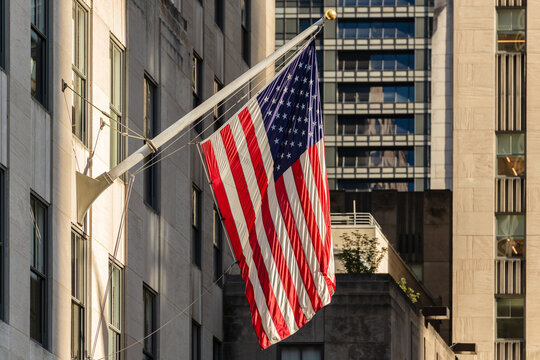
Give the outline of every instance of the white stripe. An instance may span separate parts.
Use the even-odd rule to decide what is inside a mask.
[[[315,313],[313,309],[309,295],[305,287],[291,243],[286,226],[281,213],[275,190],[275,183],[272,175],[269,182],[268,190],[269,206],[272,219],[278,240],[279,240],[284,257],[298,296],[298,300],[303,312],[308,320],[312,318]]]
[[[258,103],[255,97],[255,101],[248,103],[248,109],[251,115],[255,133],[261,154],[266,174],[269,181],[269,183],[273,173],[274,167],[274,163],[272,155],[270,150],[270,146],[268,142],[268,138],[264,123],[262,117],[261,110]]]
[[[255,172],[241,123],[237,116],[230,122],[232,134],[237,147],[237,149],[244,176],[246,180],[249,194],[255,214],[255,229],[263,260],[269,276],[269,280],[279,308],[291,333],[295,332],[298,328],[296,324],[294,314],[291,306],[288,300],[287,293],[284,288],[276,266],[273,257],[266,235],[263,222],[261,209],[262,197],[259,188]]]
[[[237,191],[221,136],[217,136],[211,140],[215,155],[228,201],[234,218],[234,222],[237,229],[242,249],[249,271],[249,278],[253,286],[255,302],[261,316],[262,325],[267,336],[270,342],[275,342],[280,340],[271,316],[267,316],[270,312],[266,303],[266,300],[259,281],[258,274],[253,258],[251,247],[248,238],[248,232],[242,210]]]
[[[314,277],[315,285],[320,295],[322,301],[326,306],[330,301],[330,297],[325,280],[320,271],[319,266],[307,225],[294,180],[294,176],[292,172],[292,168],[288,168],[282,175],[295,222],[309,266]],[[306,152],[300,156],[303,157],[307,156],[307,152]]]
[[[324,213],[321,205],[314,175],[313,174],[309,155],[300,157],[301,166],[309,196],[311,202],[311,206],[315,216],[320,237],[321,237],[323,247],[324,249],[324,241],[326,233],[326,228],[325,224]],[[323,259],[318,259],[322,263]]]

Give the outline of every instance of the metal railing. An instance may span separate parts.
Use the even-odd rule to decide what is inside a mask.
[[[359,213],[331,213],[331,224],[334,226],[352,225],[353,226],[375,226],[380,228],[380,226],[372,215],[371,213],[357,212]]]

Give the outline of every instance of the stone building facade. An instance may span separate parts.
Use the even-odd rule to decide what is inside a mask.
[[[221,355],[222,329],[222,288],[216,285],[200,301],[196,301],[232,261],[226,243],[215,224],[212,199],[195,145],[189,145],[170,156],[166,156],[214,126],[213,113],[162,155],[157,166],[133,171],[115,182],[94,204],[81,225],[77,222],[75,171],[94,177],[110,168],[177,119],[274,50],[274,5],[272,1],[124,0],[101,1],[85,0],[0,0],[0,217],[0,358],[43,359],[134,359],[211,359]],[[155,335],[122,351],[173,317],[175,321]],[[178,316],[195,300],[196,305]],[[217,107],[215,117],[224,110]]]

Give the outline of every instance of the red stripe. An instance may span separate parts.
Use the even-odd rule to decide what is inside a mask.
[[[283,176],[280,176],[276,181],[276,193],[286,229],[290,239],[294,254],[298,264],[304,283],[312,304],[312,306],[315,312],[319,310],[323,305],[316,287],[309,264],[308,264],[292,212],[284,183]]]
[[[238,195],[245,219],[247,228],[249,232],[249,242],[251,246],[253,254],[253,260],[255,264],[259,278],[260,284],[266,299],[266,302],[277,331],[281,339],[288,337],[290,332],[279,307],[269,280],[268,274],[257,238],[255,223],[256,218],[245,177],[243,171],[234,139],[229,124],[221,130],[221,135],[228,159],[232,174],[236,187],[236,191]]]
[[[303,326],[307,321],[304,313],[299,303],[298,295],[279,242],[271,216],[267,189],[268,185],[268,180],[254,128],[253,122],[247,107],[239,114],[239,118],[242,125],[248,148],[257,179],[262,198],[262,202],[261,206],[263,223],[270,248],[284,289],[294,313],[296,323],[299,328]]]
[[[320,266],[324,262],[325,256],[321,235],[317,224],[317,220],[313,211],[309,193],[305,181],[303,172],[300,161],[296,161],[292,166],[292,171],[298,195],[304,216],[314,249]]]
[[[239,237],[222,180],[219,172],[219,168],[217,163],[211,141],[207,141],[201,145],[205,157],[210,179],[221,214],[224,218],[223,221],[236,258],[239,262],[239,266],[241,270],[242,277],[246,285],[245,292],[246,297],[250,306],[252,323],[256,331],[260,346],[264,349],[271,345],[262,325],[262,320],[255,301],[253,287],[249,278],[249,271],[242,250]]]
[[[323,178],[318,150],[316,144],[309,148],[308,151],[312,172],[314,176],[315,182],[325,221],[326,230],[326,234],[324,247],[325,255],[322,262],[322,271],[326,278],[327,276],[328,266],[331,250],[331,241],[329,241],[331,232],[330,211],[329,200],[329,196],[328,192],[324,186],[326,180]]]

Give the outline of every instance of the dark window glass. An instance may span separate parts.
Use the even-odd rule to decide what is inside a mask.
[[[192,347],[191,360],[201,360],[201,332],[200,325],[193,321],[192,324]]]
[[[371,61],[371,69],[374,70],[382,70],[383,66],[383,55],[372,55],[371,58],[370,63]]]
[[[7,34],[6,22],[5,13],[6,15],[5,6],[5,0],[0,0],[0,68],[4,68],[5,67],[6,47],[6,32]]]
[[[214,338],[213,338],[213,360],[221,360],[223,359],[222,352],[222,344],[218,339]]]
[[[145,339],[143,345],[143,360],[151,360],[156,359],[157,353],[157,334],[153,334],[157,327],[156,295],[154,291],[144,284],[143,289],[144,322],[144,335]]]
[[[221,277],[222,269],[222,225],[219,213],[215,207],[213,213],[213,235],[214,257],[214,281],[217,281]],[[222,281],[219,281],[219,285],[221,285]]]
[[[202,85],[203,81],[202,68],[202,60],[194,51],[192,62],[192,78],[193,100],[193,108],[197,107],[202,101],[203,92]],[[195,130],[200,134],[203,129],[203,122],[201,117],[195,121]]]
[[[507,176],[510,177],[521,177],[525,175],[524,134],[497,134],[497,175],[503,177]]]
[[[47,81],[46,71],[47,61],[47,45],[48,27],[47,0],[31,0],[31,86],[31,93],[33,97],[47,108],[45,92],[47,87],[46,83]]]
[[[323,351],[322,346],[318,345],[281,345],[279,349],[279,360],[322,360],[323,356]]]
[[[47,312],[47,284],[48,276],[47,272],[48,244],[48,209],[46,205],[33,196],[31,198],[31,217],[33,229],[32,233],[30,291],[30,336],[44,346],[46,346]]]
[[[395,23],[385,22],[383,26],[383,37],[386,38],[395,38],[396,36],[396,25]]]
[[[512,8],[499,8],[497,11],[497,41],[498,51],[505,52],[523,52],[525,49],[525,23],[526,15],[524,7],[516,9]]]
[[[497,339],[524,339],[524,297],[515,298],[517,297],[499,297],[495,299],[497,308],[496,313],[497,317],[496,321],[497,329]]]
[[[201,192],[195,185],[192,189],[192,214],[191,218],[192,222],[192,239],[193,263],[200,268],[201,266],[201,215]]]
[[[6,196],[5,181],[5,174],[4,170],[0,167],[0,320],[5,320],[5,311],[6,289],[4,280],[7,275],[5,272],[6,271],[5,254],[6,241],[5,224],[6,219],[5,218],[5,200]]]
[[[221,30],[223,30],[224,26],[224,4],[225,0],[214,0],[214,6],[215,14],[214,12],[215,22]]]
[[[86,243],[84,237],[74,230],[71,234],[71,276],[72,298],[71,329],[71,359],[76,360],[84,360],[85,338],[85,328],[86,324],[85,319],[86,278]]]
[[[249,65],[250,63],[250,47],[249,24],[249,17],[250,7],[249,0],[241,0],[241,14],[242,48],[242,55],[245,62]]]
[[[395,55],[389,54],[385,54],[383,57],[383,69],[386,70],[394,70],[395,68]]]
[[[375,22],[370,24],[368,23],[360,24],[363,26],[370,26],[371,28],[371,32],[370,37],[375,39],[382,38],[383,36],[383,23],[377,22]],[[370,36],[365,36],[368,37]]]
[[[117,165],[124,159],[126,151],[125,146],[125,140],[122,133],[126,132],[126,128],[123,113],[123,104],[125,84],[124,83],[124,52],[116,42],[111,39],[110,44],[111,74],[110,114],[111,116],[110,122],[111,126],[110,137],[110,164],[111,168]]]
[[[122,288],[122,269],[112,261],[109,261],[109,268],[110,286],[108,303],[109,305],[108,332],[108,347],[109,359],[118,360],[122,359],[120,351],[122,347],[122,343],[121,338],[122,330],[121,326],[122,322],[122,299],[123,295]]]
[[[213,112],[214,120],[214,129],[217,130],[224,122],[222,117],[223,115],[223,103],[219,103],[218,105],[214,106]],[[217,79],[215,79],[214,82],[214,91],[213,93],[215,94],[220,91],[223,87],[222,83]]]
[[[87,109],[85,100],[87,95],[87,79],[86,75],[87,61],[87,10],[77,1],[73,1],[72,18],[73,40],[73,87],[76,93],[73,94],[72,125],[72,131],[86,146],[87,142]]]
[[[144,182],[144,199],[145,203],[152,207],[155,211],[159,211],[160,201],[160,180],[159,176],[160,170],[159,157],[151,154],[145,159]],[[146,138],[151,139],[155,137],[159,132],[159,126],[157,100],[157,88],[151,80],[145,77],[144,86],[144,126]]]

